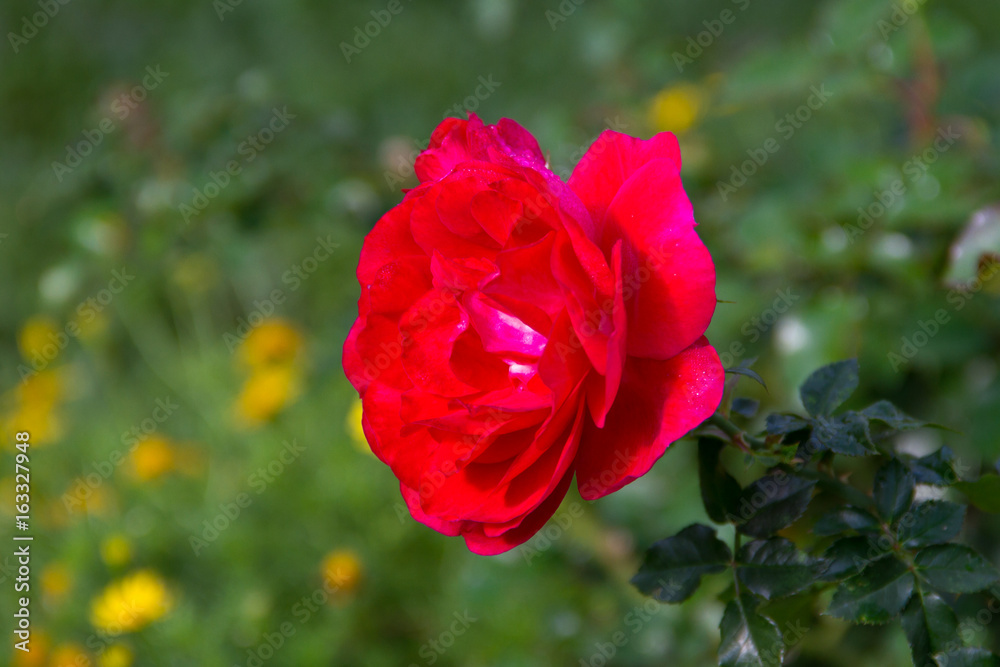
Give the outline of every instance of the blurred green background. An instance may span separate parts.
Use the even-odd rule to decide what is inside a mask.
[[[647,604],[627,583],[647,545],[704,517],[690,441],[678,442],[648,476],[599,503],[585,503],[572,491],[556,521],[525,548],[494,558],[479,557],[404,515],[395,479],[358,438],[355,397],[340,368],[340,347],[356,312],[355,264],[364,235],[413,182],[412,160],[443,116],[475,111],[488,122],[513,117],[534,133],[562,177],[606,126],[641,137],[668,130],[679,134],[700,233],[717,261],[719,306],[709,336],[729,366],[754,356],[769,393],[746,381],[740,388],[769,409],[797,409],[796,384],[821,363],[858,355],[863,387],[851,404],[881,397],[958,432],[920,431],[897,444],[916,454],[949,443],[973,474],[1000,457],[1000,281],[972,281],[982,259],[1000,251],[1000,57],[1000,4],[975,0],[770,2],[735,0],[682,3],[515,0],[328,2],[19,0],[0,6],[6,42],[0,49],[0,282],[3,286],[0,416],[4,445],[0,538],[12,546],[14,432],[31,432],[32,654],[0,648],[0,661],[21,665],[438,665],[489,666],[714,665],[724,581],[713,582],[682,608]],[[814,627],[793,644],[788,665],[908,665],[902,631],[849,627],[808,607],[783,612]],[[1000,562],[1000,521],[972,512],[965,538]],[[14,546],[0,549],[3,609],[14,599]],[[995,621],[976,631],[996,650],[1000,645]]]

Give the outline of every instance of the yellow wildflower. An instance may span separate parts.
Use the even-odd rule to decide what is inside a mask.
[[[649,114],[650,123],[655,131],[669,131],[677,133],[683,133],[692,127],[698,118],[702,103],[702,94],[696,86],[689,84],[679,84],[664,89],[656,95],[653,99]]]
[[[288,364],[294,362],[302,349],[302,336],[292,325],[282,319],[270,319],[252,329],[240,347],[239,353],[241,361],[251,368],[279,364]]]
[[[138,479],[147,481],[156,479],[171,471],[175,464],[175,453],[171,442],[164,436],[154,433],[137,443],[130,455],[132,472]]]
[[[108,567],[119,567],[126,564],[131,560],[132,554],[132,549],[131,544],[127,537],[120,533],[116,533],[109,536],[103,540],[100,546],[100,551],[102,559]]]
[[[68,567],[60,563],[55,563],[45,567],[42,571],[40,579],[41,588],[45,596],[55,601],[60,601],[70,590],[72,583],[71,573]]]
[[[346,429],[352,444],[358,451],[374,456],[365,436],[362,424],[363,412],[363,405],[360,399],[356,398],[353,402],[346,419]]]
[[[92,663],[86,652],[81,646],[71,643],[67,643],[56,647],[53,651],[49,663],[50,667],[82,667],[91,665]]]
[[[128,647],[123,644],[111,644],[98,659],[98,667],[129,667],[133,664],[134,657],[132,652]]]
[[[29,318],[22,327],[18,336],[18,347],[24,359],[30,361],[37,357],[44,361],[51,361],[56,358],[69,339],[64,332],[61,339],[57,323],[49,317],[40,315]]]
[[[90,619],[93,626],[97,629],[113,636],[121,633],[135,631],[162,617],[172,609],[174,603],[171,595],[161,577],[151,570],[140,570],[130,574],[106,587],[103,592],[92,601]]]
[[[324,580],[338,593],[347,594],[353,593],[358,587],[362,578],[362,565],[356,553],[348,549],[340,549],[329,552],[323,559],[321,567]]]
[[[236,411],[239,418],[248,424],[256,425],[269,420],[275,416],[298,396],[300,389],[300,373],[295,367],[276,366],[256,369],[245,383],[237,400]]]

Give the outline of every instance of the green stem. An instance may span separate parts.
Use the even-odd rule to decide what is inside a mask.
[[[732,443],[744,451],[750,451],[748,445],[752,445],[756,447],[761,447],[765,444],[763,440],[750,435],[741,429],[720,413],[715,413],[705,421],[718,428],[729,437]]]

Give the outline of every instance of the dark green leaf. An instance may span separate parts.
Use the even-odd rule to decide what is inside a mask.
[[[921,594],[913,595],[902,614],[901,622],[911,648],[914,665],[921,667],[932,665],[932,656],[945,650],[950,643],[957,637],[957,619],[952,608],[934,593]]]
[[[772,413],[767,416],[766,421],[766,430],[769,435],[783,435],[809,427],[809,422],[797,416],[784,414]]]
[[[933,545],[916,553],[915,562],[920,576],[936,589],[951,593],[969,593],[984,590],[997,581],[1000,577],[992,564],[971,548],[964,545],[954,544]]]
[[[837,535],[849,530],[861,533],[880,530],[881,526],[877,518],[865,510],[848,506],[827,513],[819,518],[813,528],[813,533],[819,536]]]
[[[931,500],[916,504],[900,519],[897,535],[899,541],[907,548],[913,548],[948,542],[959,534],[965,515],[966,506],[943,500]]]
[[[776,623],[756,612],[756,601],[747,593],[727,603],[720,625],[721,640],[718,657],[719,665],[723,667],[780,667],[783,659],[784,644]]]
[[[737,397],[732,400],[731,411],[739,415],[749,419],[755,416],[759,407],[759,401],[746,398]]]
[[[912,467],[917,483],[929,484],[939,486],[946,486],[958,482],[958,476],[954,468],[954,457],[950,447],[943,446],[937,451],[915,460]]]
[[[759,374],[749,368],[739,367],[727,369],[724,372],[749,377],[754,380],[767,390],[766,384]]]
[[[659,541],[648,550],[640,570],[630,581],[639,591],[660,601],[672,603],[682,602],[695,592],[703,575],[724,571],[731,561],[731,552],[726,544],[717,539],[714,529],[701,524],[692,524],[672,537]]]
[[[1000,657],[984,649],[966,647],[935,655],[935,659],[940,667],[1000,667]]]
[[[871,535],[848,537],[835,541],[827,550],[822,557],[826,567],[821,576],[828,581],[840,581],[857,574],[873,563],[889,554],[891,545],[882,542],[885,538],[881,536]]]
[[[715,438],[703,438],[698,440],[699,464],[699,478],[702,499],[708,516],[717,523],[725,523],[737,515],[739,498],[742,490],[739,484],[724,468],[720,460],[720,452],[725,446],[723,442]]]
[[[752,483],[743,490],[739,501],[738,514],[740,521],[738,528],[741,532],[756,537],[765,538],[790,525],[803,515],[811,499],[812,491],[816,482],[792,476],[782,471],[770,473]]]
[[[797,549],[793,543],[783,538],[775,537],[767,540],[755,540],[742,546],[737,557],[738,564],[736,574],[748,589],[768,600],[797,593],[815,582],[818,568],[815,562]]]
[[[885,400],[880,400],[861,411],[862,415],[871,420],[877,420],[896,430],[904,430],[918,428],[925,426],[928,422],[916,419],[905,413],[889,401]]]
[[[885,623],[895,617],[902,609],[913,591],[914,579],[904,564],[892,557],[878,560],[858,574],[845,581],[836,590],[826,613],[852,622],[870,624]]]
[[[834,363],[819,369],[809,376],[800,389],[800,394],[803,405],[811,416],[828,416],[850,396],[858,386],[858,363],[856,359],[851,359]]]
[[[851,411],[833,418],[821,417],[813,420],[813,429],[806,445],[808,451],[804,459],[819,451],[828,451],[850,456],[864,456],[878,452],[872,442],[867,419],[856,412]]]
[[[874,499],[878,513],[884,520],[890,523],[895,522],[911,505],[914,493],[915,485],[914,475],[900,460],[893,458],[876,472],[874,484]]]
[[[971,503],[981,510],[992,513],[1000,513],[1000,475],[983,475],[974,482],[957,482],[952,486],[966,495]]]

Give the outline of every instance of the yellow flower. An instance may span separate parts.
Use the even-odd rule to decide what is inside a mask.
[[[264,322],[252,329],[240,347],[240,359],[248,366],[252,368],[277,364],[288,364],[295,361],[302,348],[302,335],[289,323],[280,319],[273,319]]]
[[[93,664],[83,648],[76,644],[71,643],[67,643],[56,647],[53,651],[49,663],[50,667],[78,667]]]
[[[104,539],[101,544],[100,549],[102,560],[110,567],[119,567],[129,562],[132,556],[132,549],[130,541],[122,534],[116,533]]]
[[[362,578],[362,565],[356,553],[348,549],[340,549],[329,552],[324,558],[321,567],[323,578],[335,592],[343,594],[352,594],[358,587]]]
[[[175,453],[171,442],[163,436],[155,433],[145,438],[136,445],[130,455],[132,471],[138,479],[147,481],[156,479],[171,471],[175,464]]]
[[[346,423],[346,428],[352,444],[358,451],[374,456],[365,436],[362,424],[363,412],[363,405],[361,400],[356,398],[352,404],[347,416]]]
[[[13,650],[13,657],[11,661],[11,667],[42,667],[45,663],[48,656],[50,644],[47,634],[43,630],[32,628],[30,640],[30,651],[26,652],[16,649]]]
[[[41,446],[58,440],[64,435],[64,427],[61,419],[52,406],[48,405],[20,405],[14,412],[7,415],[4,420],[3,429],[9,443],[14,441],[14,434],[20,431],[28,431],[31,435],[31,446]]]
[[[134,657],[132,651],[126,646],[122,644],[111,644],[98,659],[98,667],[131,667]]]
[[[46,316],[37,315],[27,320],[18,335],[18,347],[24,359],[30,361],[37,357],[44,361],[51,361],[57,357],[65,343],[60,344],[59,330],[56,321]]]
[[[69,568],[59,562],[45,567],[42,571],[40,580],[42,591],[46,596],[59,602],[70,590],[72,583]]]
[[[152,570],[139,570],[107,586],[101,594],[92,601],[90,619],[93,626],[97,629],[113,636],[121,633],[135,631],[160,618],[171,610],[174,603],[164,581]]]
[[[237,416],[246,423],[256,425],[271,419],[297,397],[300,389],[300,373],[296,368],[283,366],[257,368],[245,383],[237,400],[236,408]]]
[[[650,123],[655,131],[669,131],[682,134],[693,126],[698,117],[702,102],[702,94],[698,88],[690,84],[679,84],[662,90],[653,99],[649,114]]]
[[[47,369],[29,376],[17,387],[17,397],[22,406],[52,409],[59,402],[63,395],[63,377],[59,369]]]

